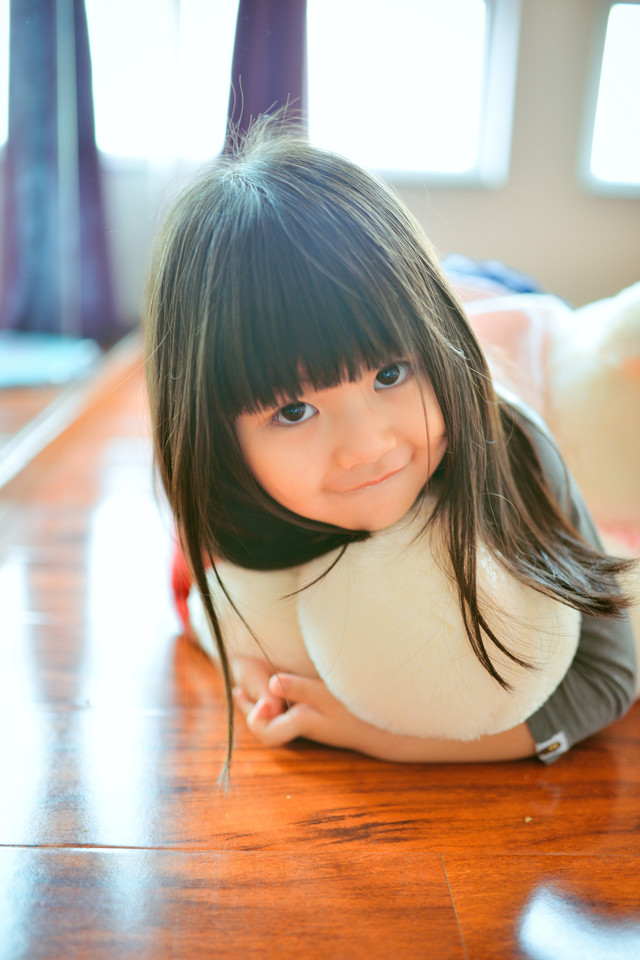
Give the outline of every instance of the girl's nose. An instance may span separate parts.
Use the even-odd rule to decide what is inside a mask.
[[[342,414],[336,427],[335,448],[335,460],[342,469],[351,469],[360,465],[374,464],[380,460],[396,446],[397,441],[396,434],[391,424],[373,408],[365,402],[354,405]]]

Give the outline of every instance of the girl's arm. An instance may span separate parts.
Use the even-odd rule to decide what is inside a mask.
[[[636,690],[636,653],[630,618],[627,614],[620,619],[600,618],[583,615],[578,649],[572,665],[558,687],[545,703],[526,723],[536,744],[538,756],[547,763],[554,760],[576,743],[599,731],[624,714],[633,701]],[[561,507],[585,541],[603,549],[599,535],[577,485],[569,473],[554,441],[542,425],[530,424],[530,437],[536,448],[544,471]]]
[[[428,739],[391,734],[357,718],[329,692],[323,681],[290,674],[280,674],[268,680],[268,692],[283,705],[281,712],[274,712],[273,703],[264,696],[254,700],[245,689],[240,687],[234,692],[236,704],[246,717],[249,728],[260,741],[269,746],[280,746],[300,737],[304,737],[331,746],[354,750],[383,760],[411,763],[468,762],[485,762],[517,759],[534,755],[537,747],[525,723],[510,730],[471,741]]]

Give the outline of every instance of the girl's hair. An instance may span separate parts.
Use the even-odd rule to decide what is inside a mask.
[[[442,523],[467,634],[476,655],[496,681],[506,687],[487,653],[485,638],[519,664],[488,625],[479,606],[476,585],[476,543],[481,539],[515,578],[589,615],[616,616],[627,603],[614,576],[626,568],[625,561],[607,557],[585,543],[559,509],[518,411],[495,394],[483,352],[419,225],[384,183],[340,156],[316,148],[277,122],[263,120],[256,124],[242,143],[184,191],[167,216],[156,246],[148,297],[147,366],[156,460],[184,548],[217,641],[229,709],[228,765],[233,733],[229,661],[207,585],[206,561],[218,556],[252,569],[274,569],[295,565],[369,535],[309,521],[288,512],[262,490],[244,464],[233,424],[239,414],[299,396],[305,383],[321,389],[358,376],[362,366],[375,369],[394,359],[411,358],[430,380],[443,416],[449,445],[439,471],[438,500],[430,521]]]

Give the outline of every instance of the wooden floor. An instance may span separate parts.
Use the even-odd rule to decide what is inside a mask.
[[[231,788],[226,794],[216,790],[224,737],[224,712],[216,674],[200,654],[178,636],[167,587],[171,523],[154,498],[142,377],[135,361],[119,386],[100,395],[91,409],[0,493],[0,709],[2,713],[0,812],[0,958],[54,958],[274,957],[283,958],[529,958],[556,960],[640,957],[640,705],[621,721],[549,768],[533,760],[505,765],[402,767],[308,744],[268,752],[240,730]]]
[[[61,394],[63,388],[52,386],[42,386],[44,387],[3,389],[0,393],[0,457],[2,453],[2,447],[31,422],[49,405]]]

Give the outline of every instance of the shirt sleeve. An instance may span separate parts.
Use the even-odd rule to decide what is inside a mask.
[[[582,614],[578,649],[568,672],[549,699],[526,721],[536,744],[538,757],[544,762],[551,763],[576,743],[603,728],[624,714],[631,704],[635,696],[636,660],[635,646],[630,619],[626,614],[617,619],[596,617]],[[563,461],[556,444],[542,423],[536,419],[528,432],[540,458],[542,467],[561,507],[585,541],[604,551],[598,532],[575,482]]]

